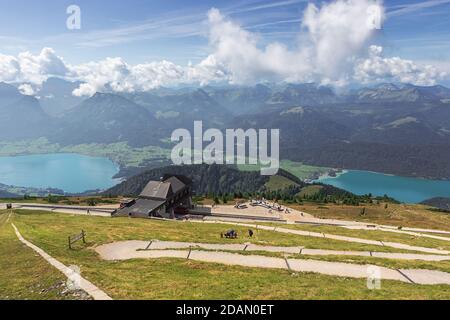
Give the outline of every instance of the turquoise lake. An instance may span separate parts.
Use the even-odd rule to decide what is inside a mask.
[[[77,154],[44,154],[42,155],[31,155],[11,157],[0,157],[0,183],[15,186],[41,188],[57,188],[69,193],[76,193],[89,190],[106,189],[120,182],[112,177],[119,171],[119,167],[107,158],[85,156]],[[400,201],[410,203],[417,203],[433,197],[450,197],[450,181],[430,180],[415,178],[409,178],[364,171],[350,170],[335,178],[327,177],[322,178],[316,181],[336,186],[357,194],[366,194],[371,193],[377,196],[382,196],[386,194]]]
[[[424,200],[435,197],[450,197],[450,181],[432,180],[394,176],[365,171],[350,170],[342,174],[335,178],[329,177],[320,178],[317,182],[329,184],[343,189],[359,195],[367,194],[371,193],[376,196],[382,196],[385,194],[402,202],[411,203],[418,203]]]
[[[30,155],[11,157],[0,157],[0,183],[8,185],[38,188],[47,188],[49,187],[61,189],[69,193],[77,193],[89,190],[106,189],[118,183],[118,180],[111,178],[119,171],[119,167],[107,158],[93,157],[85,156],[77,154],[44,154],[42,155]]]

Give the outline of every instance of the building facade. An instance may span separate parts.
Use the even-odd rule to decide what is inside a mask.
[[[178,215],[187,214],[192,207],[192,181],[187,177],[179,175],[165,175],[158,181],[150,181],[142,191],[138,198],[121,204],[121,207],[111,215],[115,217],[120,216],[124,216],[144,218],[154,217],[169,218],[174,218]]]

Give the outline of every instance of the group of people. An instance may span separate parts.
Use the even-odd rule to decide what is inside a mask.
[[[238,237],[238,233],[233,229],[232,229],[230,230],[229,230],[225,233],[221,233],[221,238],[236,239]],[[253,237],[254,233],[252,229],[248,229],[248,235],[251,239]]]
[[[276,203],[268,203],[264,198],[261,200],[251,200],[251,203],[249,203],[253,206],[261,206],[265,208],[269,209],[268,213],[272,214],[272,211],[275,210],[279,212],[284,212],[285,214],[289,214],[290,212],[291,211],[287,208],[284,208],[280,205]]]

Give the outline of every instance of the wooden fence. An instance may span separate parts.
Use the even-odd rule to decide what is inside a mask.
[[[81,233],[76,235],[70,236],[68,238],[69,249],[72,249],[72,244],[73,244],[78,241],[81,240],[84,242],[82,243],[86,243],[85,236],[86,238],[86,234],[84,230],[82,230]]]

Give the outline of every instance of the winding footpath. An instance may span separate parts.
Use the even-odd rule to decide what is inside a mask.
[[[208,251],[192,249],[193,245],[197,248],[208,249],[212,250],[216,249],[232,251],[248,251],[248,245],[233,244],[229,245],[150,241],[122,241],[97,247],[96,251],[102,259],[113,261],[140,258],[154,259],[159,258],[171,258],[186,259],[204,262],[247,267],[283,269],[293,272],[311,272],[334,276],[357,278],[370,278],[373,274],[373,270],[377,270],[380,279],[400,281],[413,284],[432,285],[445,284],[450,286],[450,273],[432,270],[416,269],[392,269],[384,267],[336,262],[321,261],[309,259],[298,259],[282,258],[254,255],[245,255],[222,251]],[[277,252],[298,251],[302,248],[287,248],[255,246],[251,249],[258,251]],[[190,250],[184,250],[185,246],[190,246]]]
[[[442,255],[399,253],[378,252],[368,251],[350,251],[336,250],[310,249],[300,246],[293,247],[273,246],[262,246],[249,243],[241,244],[216,244],[187,242],[165,241],[156,240],[146,241],[130,240],[132,241],[122,241],[100,246],[95,249],[100,255],[108,260],[123,260],[123,258],[129,259],[135,257],[145,257],[150,251],[174,249],[177,250],[184,249],[195,250],[199,249],[221,251],[261,252],[306,255],[314,255],[318,256],[337,255],[353,256],[374,257],[390,259],[431,261],[443,261],[450,260],[450,256]]]
[[[421,237],[439,240],[445,241],[449,241],[450,243],[450,237],[438,236],[437,235],[421,233],[413,231],[403,230],[398,230],[398,228],[392,228],[380,226],[371,227],[365,226],[340,226],[343,228],[353,230],[362,230],[370,232],[371,231],[379,231],[396,233],[400,234],[411,235],[417,237]],[[430,232],[428,231],[421,231],[424,232]]]
[[[388,242],[376,240],[363,239],[359,238],[336,235],[292,229],[286,228],[269,226],[252,224],[234,222],[214,221],[193,221],[191,222],[200,223],[209,223],[233,225],[242,226],[252,228],[259,230],[263,230],[303,236],[322,238],[330,239],[363,244],[387,247],[406,250],[421,252],[432,254],[445,255],[449,255],[450,251],[431,248],[407,245],[405,244],[393,242]]]

